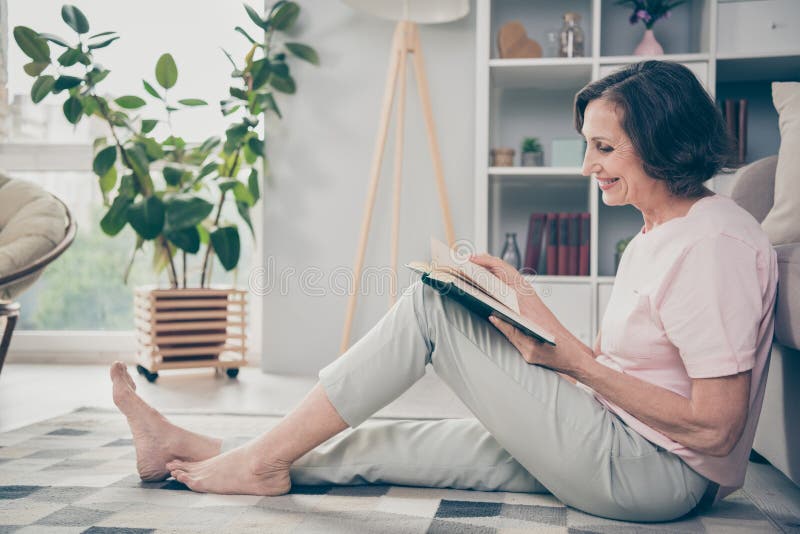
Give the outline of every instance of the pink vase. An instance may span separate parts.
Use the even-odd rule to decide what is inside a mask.
[[[634,50],[634,55],[645,56],[649,56],[662,55],[664,52],[662,47],[658,42],[655,37],[652,29],[646,29],[641,41]]]

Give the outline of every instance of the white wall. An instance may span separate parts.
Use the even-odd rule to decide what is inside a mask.
[[[313,374],[338,356],[348,297],[332,293],[327,282],[333,269],[352,270],[369,182],[369,169],[374,146],[394,24],[353,10],[343,3],[326,0],[305,0],[297,31],[297,40],[313,45],[321,56],[321,67],[303,64],[292,68],[299,89],[294,96],[279,101],[285,118],[268,126],[267,142],[272,168],[272,185],[264,192],[264,265],[273,264],[273,274],[295,269],[285,290],[263,278],[263,370],[271,372]],[[456,237],[473,240],[473,190],[475,17],[473,12],[465,19],[444,25],[422,26],[420,32]],[[413,71],[409,70],[399,262],[427,258],[429,235],[445,236]],[[387,267],[390,260],[392,136],[390,132],[364,266]],[[388,310],[389,297],[373,287],[359,299],[351,338],[354,343]],[[300,287],[300,271],[317,268],[321,279],[313,285],[322,295],[311,294]],[[411,279],[406,269],[400,266],[399,288],[407,287]]]

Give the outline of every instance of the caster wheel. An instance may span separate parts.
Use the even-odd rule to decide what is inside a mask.
[[[146,371],[144,377],[151,383],[155,383],[159,376],[157,372],[153,373]]]
[[[227,368],[226,371],[227,376],[231,378],[235,378],[238,376],[239,372],[239,368]]]
[[[139,375],[145,376],[149,372],[142,366],[137,364],[136,369]]]

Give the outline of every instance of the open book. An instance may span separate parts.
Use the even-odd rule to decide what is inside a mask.
[[[445,243],[431,237],[431,263],[417,261],[409,262],[405,266],[421,274],[422,282],[434,288],[441,294],[452,298],[482,317],[486,318],[490,315],[495,315],[509,323],[528,335],[555,346],[555,337],[529,319],[521,316],[516,291],[488,270],[481,266],[467,260],[457,261],[455,255]]]

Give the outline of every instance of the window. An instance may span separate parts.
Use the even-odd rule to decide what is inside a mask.
[[[19,329],[26,330],[132,331],[132,289],[137,285],[158,283],[150,268],[152,250],[137,255],[127,286],[122,279],[133,249],[134,237],[130,228],[112,239],[100,230],[99,221],[105,211],[96,178],[91,172],[92,140],[107,133],[100,121],[83,121],[75,128],[66,122],[61,111],[64,95],[51,95],[35,106],[29,95],[33,79],[22,71],[28,61],[10,34],[15,25],[24,25],[74,41],[76,35],[60,19],[60,3],[14,0],[0,0],[0,34],[9,36],[0,65],[0,135],[5,137],[0,148],[0,167],[11,177],[34,181],[60,197],[68,205],[80,228],[74,244],[20,299],[23,306]],[[220,0],[199,3],[141,0],[135,3],[120,3],[103,0],[82,0],[79,7],[88,17],[92,33],[115,30],[122,38],[96,53],[96,59],[112,70],[102,87],[115,96],[131,94],[147,98],[141,79],[153,80],[156,61],[162,53],[171,52],[179,68],[178,84],[170,92],[169,99],[198,98],[208,101],[210,106],[187,109],[173,114],[172,131],[192,143],[213,135],[222,135],[229,120],[220,114],[218,100],[227,97],[231,66],[220,48],[225,48],[235,57],[243,57],[248,48],[246,40],[233,29],[237,25],[249,28],[253,25],[240,5]],[[214,265],[212,283],[245,285],[258,248],[245,225],[239,223],[242,251],[238,272],[226,273],[218,262]],[[171,133],[165,121],[152,133],[160,139]],[[148,117],[163,118],[164,110],[152,104]],[[234,207],[222,217],[240,222]],[[251,315],[258,309],[254,296],[250,298]],[[197,270],[201,259],[195,256],[192,270]],[[253,209],[255,227],[261,217]],[[261,2],[250,1],[258,10]],[[249,324],[259,324],[255,315]]]

